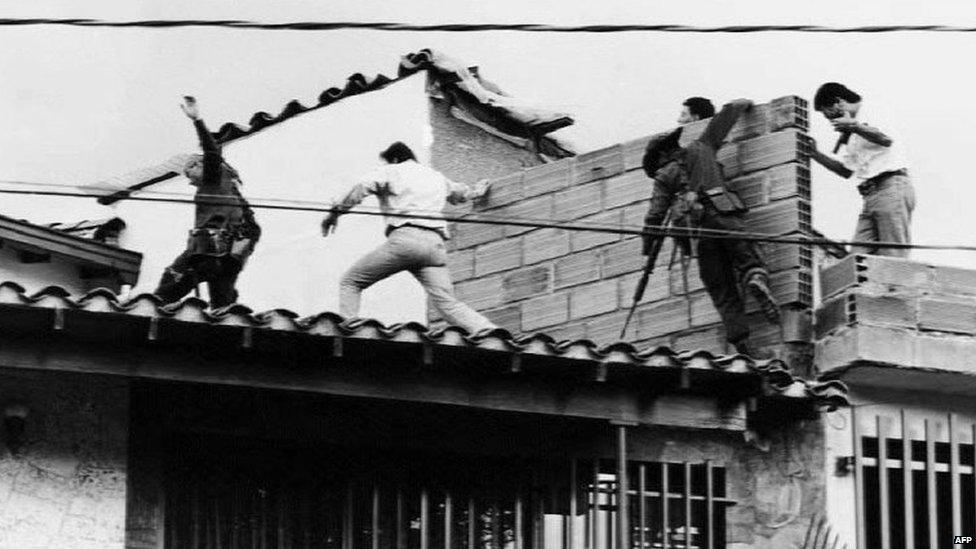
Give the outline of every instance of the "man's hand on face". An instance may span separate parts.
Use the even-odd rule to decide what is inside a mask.
[[[830,120],[831,123],[836,131],[841,132],[851,132],[855,130],[859,123],[853,118],[846,114],[840,117]]]

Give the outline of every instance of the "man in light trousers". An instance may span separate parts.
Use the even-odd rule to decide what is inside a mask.
[[[827,169],[844,178],[857,177],[858,189],[863,198],[863,206],[858,218],[854,236],[854,241],[873,242],[911,243],[910,229],[912,215],[915,205],[915,193],[901,150],[901,136],[896,135],[864,107],[861,96],[840,83],[829,82],[822,85],[815,94],[814,105],[840,134],[835,151],[841,153],[839,158],[832,157],[814,148],[811,157]],[[852,246],[852,253],[907,257],[911,249],[862,245]]]
[[[413,214],[428,216],[441,212],[447,202],[454,204],[480,198],[488,192],[488,182],[482,181],[473,189],[450,180],[435,170],[419,163],[411,149],[402,142],[395,142],[379,155],[386,164],[363,176],[346,196],[322,222],[322,232],[325,237],[335,231],[339,216],[357,205],[370,194],[377,196],[382,212],[397,216],[386,216],[386,242],[357,261],[343,276],[340,282],[339,306],[341,315],[347,319],[358,317],[361,292],[377,282],[404,270],[409,271],[423,286],[434,306],[449,323],[462,328],[472,335],[483,334],[498,327],[458,299],[454,293],[447,264],[445,240],[449,237],[446,220],[403,217],[399,216]]]

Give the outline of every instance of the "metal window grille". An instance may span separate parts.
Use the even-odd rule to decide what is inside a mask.
[[[712,464],[668,463],[627,461],[623,476],[614,460],[572,459],[530,460],[451,455],[425,455],[390,452],[355,453],[341,448],[275,451],[256,447],[249,452],[235,446],[233,453],[217,447],[204,451],[197,447],[171,460],[167,470],[165,516],[165,547],[218,549],[229,548],[271,549],[300,548],[359,549],[516,549],[725,548],[725,507],[734,503],[725,496],[725,469]],[[620,477],[625,479],[627,497],[625,529],[620,530]],[[627,532],[621,544],[620,531]]]
[[[861,418],[855,413],[853,424],[857,516],[857,547],[872,549],[932,549],[951,548],[953,536],[976,531],[976,443],[976,421],[963,421],[956,415],[950,414],[939,417],[913,418],[903,409],[898,415],[873,415]]]

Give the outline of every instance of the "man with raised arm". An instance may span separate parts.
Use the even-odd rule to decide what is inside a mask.
[[[203,153],[189,161],[184,168],[184,173],[192,186],[196,187],[194,226],[190,231],[186,249],[164,272],[155,293],[165,303],[177,301],[192,291],[203,281],[208,284],[211,309],[215,309],[236,303],[238,296],[235,286],[238,276],[260,237],[261,231],[247,202],[240,193],[241,182],[237,171],[223,160],[221,149],[200,117],[198,105],[193,97],[186,96],[181,107],[188,118],[193,121]]]
[[[381,209],[385,214],[387,241],[357,261],[341,278],[339,301],[340,314],[348,319],[358,317],[361,292],[377,282],[401,271],[408,271],[420,282],[434,305],[449,323],[462,328],[472,335],[483,334],[497,327],[487,319],[456,298],[447,266],[446,240],[449,236],[445,219],[424,219],[442,211],[447,202],[454,204],[480,198],[488,192],[488,181],[481,181],[473,188],[454,182],[435,170],[419,163],[411,149],[403,142],[395,142],[379,154],[384,165],[361,177],[345,197],[322,222],[322,232],[325,237],[335,231],[339,216],[354,207],[371,194],[378,198]]]
[[[682,127],[666,135],[655,136],[648,143],[643,160],[644,172],[655,181],[645,222],[644,254],[653,249],[654,239],[664,238],[656,228],[662,223],[668,210],[672,210],[673,226],[690,230],[703,229],[743,233],[747,229],[743,217],[747,209],[741,199],[728,187],[716,157],[718,151],[729,132],[741,115],[753,107],[752,101],[742,99],[727,104],[713,117],[700,137],[683,148],[679,143]],[[779,324],[779,309],[768,287],[768,271],[755,243],[736,239],[710,239],[704,233],[696,247],[700,276],[725,326],[727,340],[742,354],[753,355],[748,343],[749,330],[740,286],[749,290],[757,300],[766,318],[774,324]]]

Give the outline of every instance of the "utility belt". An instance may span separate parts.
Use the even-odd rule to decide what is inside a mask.
[[[908,176],[908,173],[906,169],[900,169],[883,172],[866,180],[857,186],[859,193],[863,196],[867,196],[874,193],[881,188],[882,184],[886,182],[890,178],[896,176]]]
[[[445,240],[448,239],[441,229],[416,224],[406,223],[401,225],[387,225],[385,232],[385,236],[389,236],[393,232],[398,229],[410,227],[423,230],[433,232]]]
[[[253,252],[257,239],[245,234],[247,231],[242,227],[233,230],[218,228],[199,228],[190,230],[187,243],[187,251],[194,256],[222,256],[227,255],[232,256],[242,262]]]
[[[685,219],[690,222],[691,226],[696,226],[700,223],[701,217],[706,211],[712,211],[721,214],[743,214],[748,212],[748,208],[736,192],[723,186],[719,186],[708,189],[704,189],[697,192],[691,191],[680,193],[672,206],[673,218],[678,220]]]

